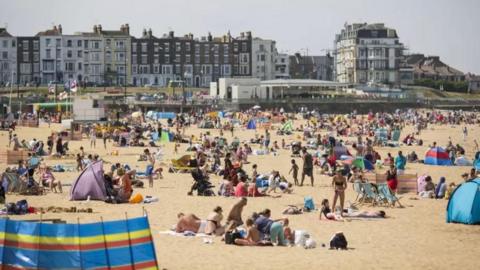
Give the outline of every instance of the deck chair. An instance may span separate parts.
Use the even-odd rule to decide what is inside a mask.
[[[392,133],[391,140],[390,140],[386,143],[390,146],[395,147],[399,146],[400,134],[401,136],[400,130],[394,130]]]
[[[356,193],[357,193],[357,198],[356,196],[355,202],[362,203],[365,197],[364,190],[363,192],[362,186],[362,182],[360,181],[355,181],[353,184],[353,188]]]
[[[389,206],[394,207],[397,202],[399,206],[402,207],[398,197],[396,197],[387,184],[383,183],[384,184],[378,184],[378,190],[379,194],[381,194],[382,199],[386,201]]]
[[[365,196],[365,199],[369,199],[373,202],[372,203],[373,206],[378,204],[381,203],[381,199],[379,195],[374,189],[371,183],[365,183],[362,185]]]

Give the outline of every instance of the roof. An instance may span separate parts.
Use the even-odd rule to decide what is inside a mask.
[[[464,74],[463,72],[451,67],[440,60],[440,57],[436,56],[425,56],[422,54],[414,54],[406,57],[406,63],[413,66],[416,73],[421,73],[429,75],[450,76],[463,76]]]
[[[11,37],[13,36],[9,33],[8,32],[6,28],[0,28],[0,37]]]
[[[331,81],[315,80],[307,79],[278,79],[274,80],[261,81],[262,86],[280,87],[284,86],[285,87],[292,87],[290,86],[297,87],[301,86],[308,87],[313,86],[340,87],[344,87],[350,85],[346,83],[342,83]]]

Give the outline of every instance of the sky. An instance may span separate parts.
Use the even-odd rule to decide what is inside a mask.
[[[233,36],[238,36],[240,32],[252,31],[253,36],[276,40],[279,51],[289,53],[302,52],[311,55],[325,54],[327,50],[332,49],[335,34],[339,32],[345,23],[363,22],[372,23],[384,22],[388,27],[396,29],[401,41],[408,47],[410,53],[421,53],[440,56],[441,60],[453,67],[465,72],[480,73],[480,0],[308,0],[134,0],[0,0],[0,27],[6,26],[12,35],[32,35],[52,27],[53,24],[62,24],[64,34],[72,34],[78,31],[91,31],[94,24],[101,24],[104,29],[119,29],[122,24],[129,22],[132,36],[141,36],[143,28],[152,28],[154,35],[159,36],[170,31],[175,31],[176,36],[191,33],[198,37],[206,36],[209,31],[215,36],[220,36],[230,31]]]

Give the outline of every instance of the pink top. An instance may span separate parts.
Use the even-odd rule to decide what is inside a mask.
[[[235,196],[238,197],[246,197],[248,194],[246,189],[245,184],[244,182],[239,182],[235,188]]]

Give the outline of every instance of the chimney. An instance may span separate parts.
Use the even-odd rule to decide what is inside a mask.
[[[97,27],[98,33],[101,33],[102,31],[102,25],[99,24]]]
[[[60,23],[58,26],[58,31],[61,35],[62,33],[62,26]]]
[[[189,37],[192,41],[194,37],[192,33],[189,33]]]
[[[169,31],[169,38],[174,38],[174,31]]]
[[[151,38],[153,35],[152,29],[150,27],[148,31],[148,36]]]
[[[130,34],[130,33],[129,29],[130,31],[129,25],[127,22],[124,27],[124,31],[126,31],[124,33],[128,35]]]
[[[98,30],[97,25],[94,25],[93,28],[93,32],[96,33],[97,33]]]
[[[241,38],[244,38],[245,37],[245,33],[243,32],[241,32],[240,35]]]
[[[246,34],[247,38],[251,38],[252,36],[252,35],[251,31],[247,31]]]
[[[213,38],[211,34],[211,31],[210,33],[209,31],[207,40],[210,42],[214,39]]]
[[[57,26],[55,24],[53,27],[53,31],[56,32],[57,32]]]
[[[142,34],[142,37],[146,37],[147,35],[147,31],[144,27]]]

